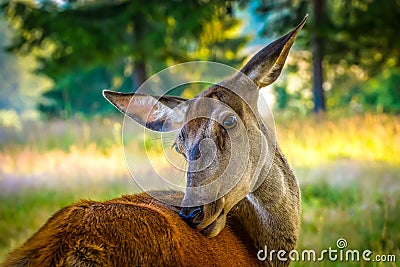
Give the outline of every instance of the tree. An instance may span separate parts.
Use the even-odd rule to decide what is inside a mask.
[[[333,78],[328,83],[334,83],[329,97],[339,94],[349,94],[355,75],[363,78],[356,82],[363,82],[369,77],[374,77],[388,68],[397,68],[399,64],[400,52],[399,54],[400,40],[395,37],[400,26],[400,1],[392,0],[383,1],[377,0],[364,1],[360,0],[338,1],[329,1],[315,0],[311,1],[301,0],[262,0],[256,12],[267,20],[262,35],[274,33],[282,34],[299,21],[306,13],[310,13],[311,23],[304,28],[303,39],[297,44],[304,49],[310,49],[313,57],[314,103],[314,111],[324,110],[323,98],[325,93],[322,89],[322,74],[327,81],[327,72],[331,70],[345,69],[342,71],[330,71]],[[354,75],[355,71],[363,74]]]
[[[325,112],[326,108],[325,103],[325,98],[323,88],[323,71],[322,67],[324,43],[324,39],[323,32],[320,26],[324,24],[324,5],[323,0],[312,0],[312,9],[314,17],[312,26],[314,30],[311,37],[312,64],[313,66],[313,86],[314,106],[313,110],[315,114],[320,114],[321,112]]]
[[[174,1],[147,0],[145,4],[140,1],[98,1],[68,1],[63,5],[58,5],[51,1],[42,1],[36,4],[29,5],[25,3],[12,1],[5,3],[3,7],[8,18],[15,31],[14,38],[8,50],[15,53],[33,53],[41,63],[41,67],[36,71],[53,79],[56,85],[53,92],[48,92],[46,96],[58,101],[67,101],[66,97],[72,95],[71,86],[76,79],[68,76],[81,72],[90,72],[94,75],[94,70],[106,69],[109,80],[104,82],[115,88],[119,86],[115,81],[122,81],[123,87],[127,88],[127,81],[131,80],[130,90],[135,90],[143,81],[147,79],[148,73],[153,73],[165,67],[168,62],[180,62],[195,59],[199,56],[195,49],[206,46],[197,41],[208,24],[218,21],[224,21],[224,27],[233,27],[238,22],[227,14],[227,3],[223,1],[204,1],[200,0],[188,2]],[[245,39],[241,39],[235,43],[231,42],[231,51],[236,55],[236,50],[243,46]],[[210,57],[218,61],[219,56],[210,53]],[[222,43],[227,39],[223,35],[218,41]],[[231,60],[238,60],[234,55]],[[89,75],[85,79],[90,80]]]
[[[324,56],[323,50],[325,45],[324,30],[325,25],[323,0],[312,0],[310,4],[309,1],[301,0],[300,1],[294,0],[278,1],[280,0],[267,0],[265,1],[261,1],[257,11],[258,15],[267,17],[267,21],[261,33],[264,35],[277,33],[282,34],[300,21],[306,14],[310,13],[310,8],[312,9],[311,16],[311,22],[303,31],[305,32],[306,40],[311,40],[305,42],[304,39],[300,41],[303,47],[307,46],[311,48],[312,54],[313,78],[313,91],[314,113],[318,114],[325,111],[325,97],[323,87],[323,74],[322,63]]]

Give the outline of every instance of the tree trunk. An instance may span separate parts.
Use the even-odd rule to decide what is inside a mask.
[[[144,60],[136,60],[134,64],[134,71],[133,75],[134,83],[134,90],[136,91],[146,80],[147,79],[146,64]]]
[[[147,59],[146,52],[148,48],[145,46],[144,42],[146,26],[147,25],[145,16],[142,14],[135,14],[132,19],[134,24],[133,38],[133,42],[135,42],[135,44],[140,53],[134,58],[134,62],[133,83],[133,90],[135,91],[145,82],[147,78],[146,63],[146,57]]]
[[[313,69],[313,79],[314,113],[320,115],[324,113],[326,109],[325,104],[325,98],[323,88],[323,71],[322,67],[323,53],[323,42],[322,31],[321,27],[323,24],[323,0],[313,0],[312,5],[314,18],[313,23],[314,23],[313,27],[314,29],[311,40],[311,44]]]

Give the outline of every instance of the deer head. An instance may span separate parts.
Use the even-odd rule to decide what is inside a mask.
[[[305,23],[306,17],[295,29],[270,44],[257,53],[240,71],[231,77],[213,85],[196,97],[190,100],[171,96],[156,96],[140,94],[126,94],[107,91],[103,92],[104,96],[118,109],[129,116],[142,125],[154,131],[166,131],[177,130],[174,146],[179,153],[183,155],[188,164],[186,190],[179,215],[194,228],[202,231],[204,235],[212,237],[218,234],[225,225],[228,212],[240,201],[264,182],[265,177],[260,175],[261,171],[265,172],[271,159],[268,155],[274,155],[273,151],[268,154],[267,150],[275,149],[275,139],[260,119],[257,109],[258,89],[274,82],[280,74],[294,40]]]

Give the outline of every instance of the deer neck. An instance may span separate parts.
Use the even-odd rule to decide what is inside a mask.
[[[245,235],[245,239],[251,239],[246,242],[252,244],[245,244],[251,247],[250,249],[256,252],[267,247],[269,251],[273,250],[277,251],[282,249],[288,251],[294,249],[297,238],[300,219],[300,191],[295,176],[281,153],[277,146],[273,164],[270,170],[266,167],[260,171],[260,177],[266,177],[259,187],[236,205],[231,212],[230,225],[233,229]]]

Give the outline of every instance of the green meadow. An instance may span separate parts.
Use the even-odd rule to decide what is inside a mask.
[[[330,261],[326,255],[325,261],[297,261],[292,266],[396,266],[395,262],[375,262],[375,255],[394,256],[400,262],[400,117],[369,114],[344,118],[327,118],[320,122],[310,118],[296,120],[292,119],[276,118],[278,142],[297,175],[302,191],[302,224],[297,251],[316,250],[318,259],[320,251],[331,248],[338,249],[337,240],[345,238],[347,245],[343,250],[372,250],[371,262]],[[121,118],[95,118],[91,120],[77,119],[65,121],[58,120],[43,122],[22,122],[18,124],[3,124],[0,129],[0,262],[10,250],[20,245],[31,235],[54,213],[62,207],[83,199],[104,200],[140,191],[139,187],[133,182],[127,169],[121,145]],[[131,137],[133,142],[142,142],[140,138]],[[147,170],[138,170],[145,175]]]

